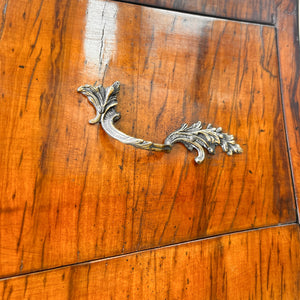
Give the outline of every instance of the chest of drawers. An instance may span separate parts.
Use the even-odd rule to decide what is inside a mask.
[[[299,47],[296,28],[297,8],[296,1],[134,1],[91,1],[36,1],[2,2],[1,48],[0,169],[0,277],[0,289],[3,299],[46,297],[52,298],[139,299],[238,299],[275,298],[296,299],[299,294],[299,235],[297,199],[300,184],[299,159]],[[122,115],[115,127],[131,136],[162,143],[166,136],[185,123],[192,124],[200,120],[204,129],[210,124],[234,135],[244,152],[229,157],[217,146],[214,156],[206,151],[204,161],[199,165],[194,162],[195,154],[178,144],[169,153],[144,151],[121,143],[108,136],[100,126],[87,123],[94,115],[93,107],[76,90],[82,84],[110,86],[116,80],[121,82],[117,110]]]

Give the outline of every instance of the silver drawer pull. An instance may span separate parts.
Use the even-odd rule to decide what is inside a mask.
[[[89,121],[90,124],[100,123],[107,134],[121,142],[142,149],[152,151],[159,151],[170,152],[174,144],[180,142],[190,151],[196,148],[198,155],[195,159],[196,163],[200,164],[204,160],[205,156],[204,147],[211,154],[215,154],[215,147],[218,145],[222,147],[223,151],[230,155],[234,153],[241,153],[242,149],[239,145],[235,143],[234,136],[222,132],[222,127],[216,128],[209,124],[203,129],[200,121],[188,127],[188,125],[184,124],[177,130],[173,132],[165,139],[164,144],[159,144],[129,136],[115,128],[114,123],[115,122],[120,119],[120,114],[116,112],[117,100],[117,95],[120,88],[120,84],[117,80],[110,87],[106,88],[100,85],[95,87],[90,85],[84,85],[79,87],[77,91],[86,96],[91,104],[96,108],[96,117]]]

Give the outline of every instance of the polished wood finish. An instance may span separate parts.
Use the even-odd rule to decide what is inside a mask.
[[[281,88],[285,109],[287,133],[288,137],[291,160],[293,168],[294,184],[296,193],[296,197],[298,200],[298,222],[300,221],[299,217],[300,197],[300,117],[300,52],[298,24],[299,20],[298,11],[298,5],[297,0],[285,0],[283,1],[276,1],[277,15],[277,24],[278,48],[281,77]]]
[[[279,58],[281,77],[281,89],[286,117],[286,124],[291,160],[293,168],[296,196],[299,202],[300,197],[300,153],[299,149],[300,133],[300,103],[300,87],[300,53],[298,25],[299,21],[298,12],[298,8],[299,4],[297,0],[286,0],[236,1],[221,0],[216,1],[196,0],[187,1],[181,0],[167,0],[163,1],[151,0],[129,0],[126,2],[131,2],[149,5],[181,11],[213,15],[220,17],[232,18],[237,19],[254,22],[275,24],[277,32],[277,46],[280,59]],[[298,202],[298,221],[300,220],[299,215],[299,204]]]
[[[297,225],[273,228],[228,235],[217,238],[149,251],[117,258],[39,273],[0,282],[0,295],[5,299],[169,299],[298,299],[300,292],[299,272],[300,268],[300,231]]]
[[[1,32],[1,60],[2,104],[0,108],[0,166],[1,170],[0,189],[0,273],[1,277],[95,259],[240,230],[296,221],[295,209],[289,165],[280,93],[275,31],[273,27],[242,23],[159,10],[110,1],[35,2],[5,3],[3,28]],[[123,115],[118,125],[121,130],[131,135],[159,142],[184,122],[192,123],[199,120],[222,127],[236,136],[244,150],[244,154],[229,157],[220,151],[214,156],[208,156],[202,165],[198,166],[193,161],[194,155],[178,145],[170,154],[144,152],[110,139],[103,131],[87,122],[94,113],[84,97],[76,93],[77,86],[97,81],[107,86],[117,79],[122,83],[118,110]]]
[[[246,0],[240,1],[217,0],[219,1],[193,0],[189,1],[181,0],[167,0],[163,1],[153,0],[129,0],[125,2],[130,2],[147,5],[176,10],[202,14],[214,15],[218,17],[233,18],[253,22],[275,24],[277,32],[277,44],[281,76],[281,89],[286,117],[286,126],[289,143],[290,156],[293,168],[296,196],[298,200],[298,223],[300,220],[299,216],[300,182],[300,125],[300,99],[300,83],[300,53],[298,25],[299,21],[298,12],[298,8],[299,4],[297,0],[272,0],[250,1]]]
[[[244,0],[187,0],[150,0],[124,0],[124,2],[129,2],[146,5],[193,13],[197,13],[206,15],[210,15],[254,22],[273,24],[275,20],[275,16],[276,8],[274,0],[256,0],[254,1]]]

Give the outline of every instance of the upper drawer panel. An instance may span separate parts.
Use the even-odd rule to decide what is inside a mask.
[[[0,219],[0,260],[1,276],[94,259],[233,231],[294,221],[295,214],[280,95],[275,35],[274,28],[178,13],[128,4],[93,0],[79,3],[62,1],[57,4],[33,2],[20,2],[17,12],[9,1],[1,41],[1,60],[2,104],[0,108],[0,165],[1,171],[0,192],[1,196]],[[88,125],[88,121],[95,113],[84,97],[76,93],[78,86],[87,83],[103,83],[106,87],[116,80],[122,82],[118,110],[122,117],[117,126],[130,135],[159,142],[185,122],[190,124],[200,120],[223,128],[235,136],[244,150],[243,154],[229,157],[217,149],[215,157],[208,155],[202,165],[195,165],[194,155],[178,144],[170,154],[151,153],[126,146],[108,137],[100,127]]]
[[[126,0],[129,2],[146,5],[188,12],[211,15],[221,17],[231,18],[239,20],[252,21],[262,23],[274,24],[276,12],[274,0],[258,0],[254,1],[244,0],[196,0],[163,0],[165,1],[157,0]]]

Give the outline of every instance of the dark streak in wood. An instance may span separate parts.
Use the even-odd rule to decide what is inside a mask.
[[[80,222],[81,212],[82,204],[84,197],[83,197],[86,187],[87,177],[88,175],[89,165],[87,165],[83,184],[80,195],[80,199],[78,207],[77,220],[77,249],[79,249],[79,234],[78,234],[80,230]]]
[[[44,264],[44,257],[45,253],[44,255],[45,249],[45,245],[47,237],[45,236],[42,247],[41,262],[41,268],[43,268]]]
[[[30,44],[31,50],[29,54],[29,58],[31,56],[34,50],[37,43],[37,42],[40,32],[42,24],[43,19],[42,21],[41,19],[39,26],[39,28],[38,28],[34,43],[31,45]]]
[[[35,74],[35,72],[38,62],[39,64],[41,54],[42,52],[42,48],[41,48],[39,53],[36,59],[35,58],[35,63],[31,73],[29,81],[27,90],[26,94],[25,103],[25,110],[27,107],[28,99],[31,86],[34,74]]]
[[[20,245],[22,236],[24,227],[25,218],[27,207],[27,202],[26,200],[24,208],[23,213],[22,221],[19,235],[17,244],[17,248],[16,248],[18,252]]]
[[[23,158],[23,148],[20,156],[19,164],[18,167],[20,168]]]
[[[2,37],[5,25],[6,17],[6,13],[9,0],[4,1],[6,2],[3,1],[2,17],[2,19],[0,29],[0,39],[1,41]]]
[[[44,0],[41,0],[40,3],[40,5],[36,14],[35,21],[34,19],[32,27],[34,27],[36,22],[38,19],[40,15],[41,10],[43,5]]]

